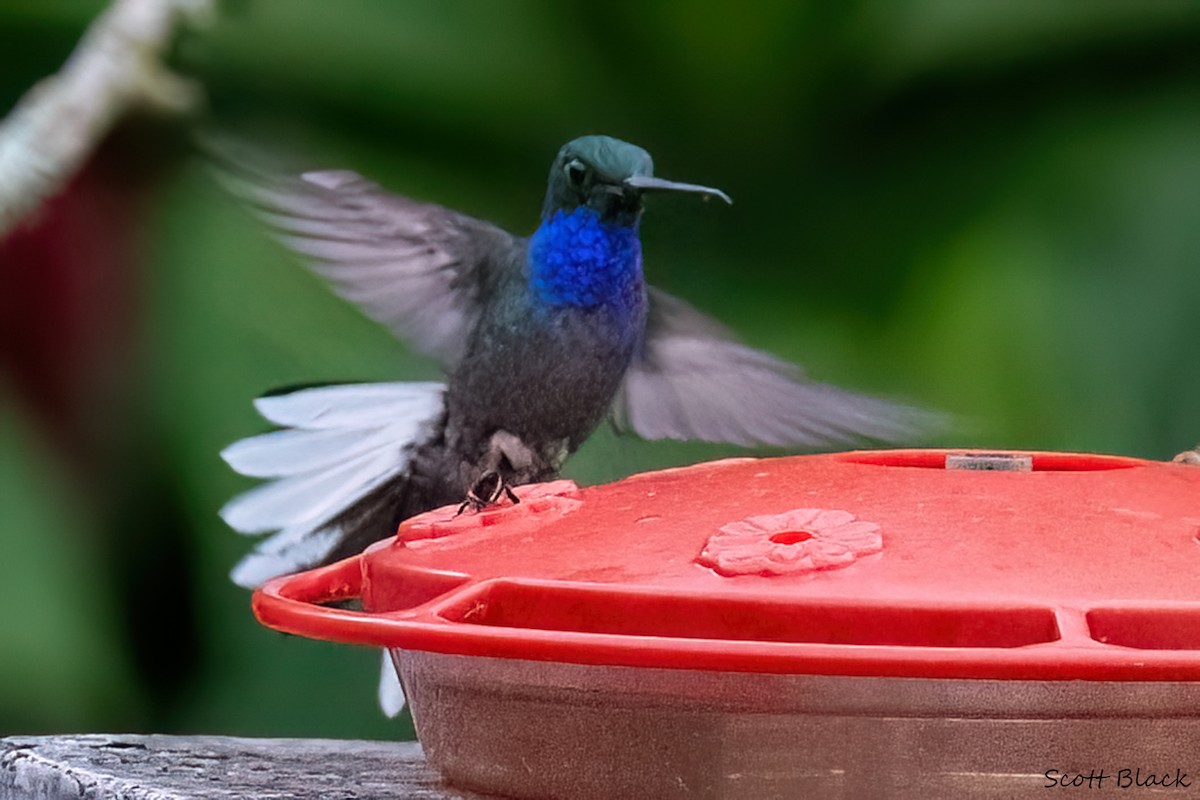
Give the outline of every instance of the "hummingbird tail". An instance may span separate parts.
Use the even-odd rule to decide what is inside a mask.
[[[389,651],[386,648],[383,652],[380,680],[377,692],[377,699],[383,713],[390,718],[394,718],[402,711],[406,704],[406,698],[403,687],[399,679]]]
[[[234,567],[230,578],[239,585],[252,589],[270,578],[318,565],[355,552],[371,542],[348,542],[364,533],[361,525],[348,523],[348,512],[365,504],[378,505],[373,499],[403,491],[414,451],[436,434],[443,414],[445,385],[438,383],[384,383],[326,386],[256,399],[258,413],[282,429],[237,441],[220,454],[237,473],[270,481],[233,498],[219,514],[235,530],[244,534],[272,533]],[[374,528],[375,539],[387,535],[387,528]]]

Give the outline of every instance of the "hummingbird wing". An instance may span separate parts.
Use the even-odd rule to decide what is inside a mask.
[[[497,226],[437,205],[422,203],[391,193],[351,171],[318,171],[289,176],[260,172],[242,162],[226,163],[219,177],[232,191],[244,198],[287,246],[304,257],[313,270],[329,281],[334,291],[418,350],[452,366],[461,358],[468,336],[499,271],[515,261],[507,256],[519,245],[518,240]]]
[[[690,439],[737,444],[812,447],[866,440],[901,442],[940,426],[938,415],[807,380],[799,368],[766,353],[741,345],[722,325],[677,298],[650,287],[647,324],[641,348],[627,372],[614,407],[614,424],[648,439]]]

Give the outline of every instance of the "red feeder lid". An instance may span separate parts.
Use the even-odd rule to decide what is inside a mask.
[[[450,507],[406,520],[394,539],[378,543],[356,558],[268,583],[254,597],[255,614],[269,627],[317,638],[407,650],[592,664],[801,674],[1057,680],[1200,680],[1200,468],[1110,456],[1051,453],[973,453],[909,450],[722,461],[635,476],[611,485],[582,489],[567,481],[519,488],[522,503],[458,516]],[[364,613],[322,604],[360,595]]]

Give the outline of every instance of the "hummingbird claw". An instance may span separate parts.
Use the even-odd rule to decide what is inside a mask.
[[[514,504],[519,504],[520,500],[498,470],[488,470],[483,473],[468,490],[465,498],[458,508],[456,516],[461,515],[468,507],[477,512],[489,506],[498,504],[502,497],[506,497]]]

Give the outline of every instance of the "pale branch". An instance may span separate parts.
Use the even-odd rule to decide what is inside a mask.
[[[0,124],[0,238],[67,183],[124,113],[139,107],[180,113],[194,107],[200,98],[200,87],[168,70],[162,60],[180,24],[203,24],[214,16],[216,0],[115,0],[91,25],[61,70],[32,87]]]

